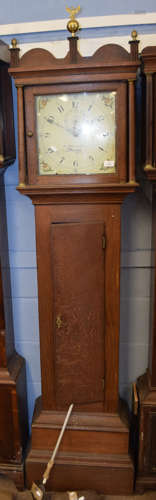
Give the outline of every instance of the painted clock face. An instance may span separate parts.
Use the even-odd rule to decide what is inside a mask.
[[[67,94],[48,95],[36,96],[36,112],[37,134],[38,169],[39,175],[74,174],[111,174],[116,172],[116,121],[115,117],[116,93],[115,91],[108,92],[86,92]]]

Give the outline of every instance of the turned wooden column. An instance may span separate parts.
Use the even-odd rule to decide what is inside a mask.
[[[20,127],[18,127],[18,152],[19,172],[19,184],[20,186],[24,186],[26,181],[26,177],[25,158],[25,145],[24,124],[24,119],[23,98],[23,85],[18,85],[17,88],[17,98],[18,114],[18,118],[20,125]]]
[[[133,183],[134,182],[136,181],[135,168],[135,157],[136,153],[135,144],[135,81],[133,80],[129,80],[129,182]]]

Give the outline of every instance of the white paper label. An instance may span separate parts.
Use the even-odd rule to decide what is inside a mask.
[[[110,160],[105,160],[104,162],[104,166],[107,167],[114,167],[114,161]]]

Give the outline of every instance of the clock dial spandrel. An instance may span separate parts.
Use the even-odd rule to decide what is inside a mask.
[[[116,172],[116,91],[106,92],[86,92],[65,94],[47,95],[36,95],[37,150],[38,156],[38,171],[40,176],[45,175],[84,174],[111,174]]]

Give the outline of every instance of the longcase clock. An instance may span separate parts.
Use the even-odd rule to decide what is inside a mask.
[[[32,425],[32,440],[26,463],[26,479],[29,486],[34,478],[40,478],[57,438],[69,404],[74,402],[74,409],[56,459],[56,463],[48,483],[49,489],[59,490],[92,488],[107,493],[130,493],[133,488],[133,465],[128,451],[129,429],[126,406],[118,397],[120,302],[120,209],[125,196],[135,190],[135,82],[138,65],[138,43],[134,38],[130,43],[130,52],[115,44],[103,46],[90,57],[82,57],[77,50],[77,37],[69,37],[69,51],[65,59],[57,59],[45,49],[32,49],[19,58],[19,49],[15,46],[11,49],[12,57],[11,73],[15,80],[18,95],[19,143],[19,191],[31,198],[35,207],[41,368],[42,374],[42,396],[36,402]]]
[[[156,300],[156,46],[150,46],[143,49],[141,56],[142,57],[144,78],[142,96],[142,122],[145,126],[142,135],[142,164],[145,181],[151,184],[152,225],[152,252],[153,256],[152,260],[151,299],[151,328],[149,346],[149,360],[147,372],[137,380],[137,388],[139,399],[139,412],[138,416],[139,426],[139,442],[138,465],[136,484],[136,490],[142,492],[147,489],[156,489],[156,397],[156,312],[155,308]]]

